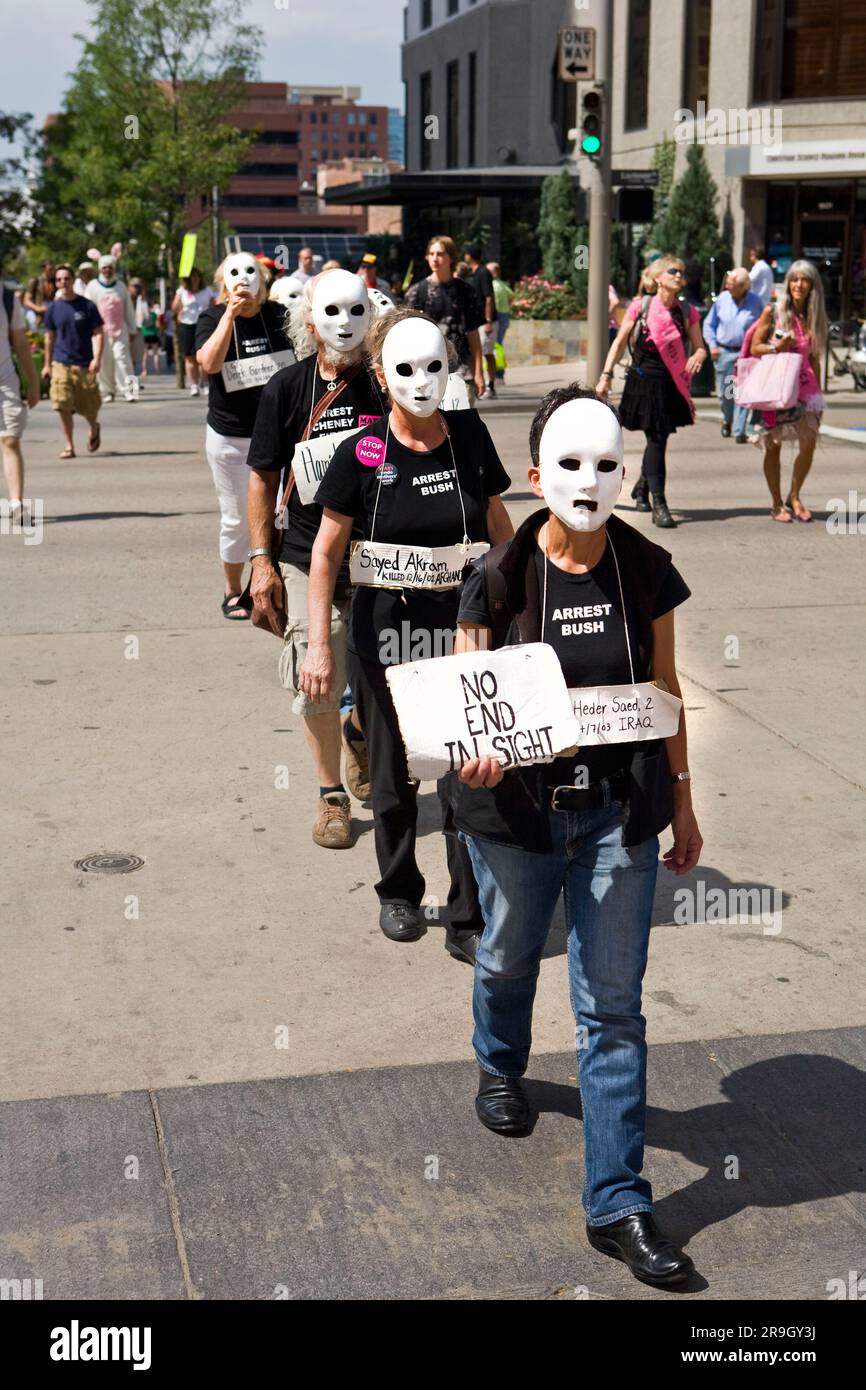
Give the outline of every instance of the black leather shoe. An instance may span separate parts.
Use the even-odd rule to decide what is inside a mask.
[[[721,427],[721,435],[726,438],[731,436],[732,428],[730,424],[723,424]]]
[[[477,1116],[487,1128],[499,1134],[515,1136],[526,1133],[530,1125],[531,1113],[520,1078],[509,1078],[492,1075],[479,1068],[480,1083],[475,1105]]]
[[[747,434],[742,433],[736,435],[736,444],[744,444],[748,442]]]
[[[643,1212],[631,1215],[620,1221],[599,1227],[586,1226],[587,1239],[593,1248],[613,1258],[624,1262],[635,1277],[644,1283],[661,1286],[669,1286],[683,1282],[695,1272],[692,1259],[658,1231],[651,1213]]]
[[[663,495],[659,497],[653,497],[652,506],[652,521],[654,525],[664,528],[675,528],[678,524],[671,515],[665,498]]]
[[[481,931],[471,931],[464,929],[454,931],[450,928],[446,928],[445,948],[451,956],[458,960],[474,966],[476,957],[477,946],[481,936]]]
[[[635,503],[635,509],[638,511],[647,512],[651,510],[649,499],[649,486],[646,477],[640,474],[631,492],[631,496]]]
[[[388,939],[399,942],[415,942],[426,933],[427,928],[419,910],[402,904],[383,904],[380,911],[379,924],[382,931]]]

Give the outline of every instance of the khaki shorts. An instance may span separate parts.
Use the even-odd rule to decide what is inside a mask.
[[[97,378],[91,375],[85,367],[54,362],[51,365],[50,398],[54,410],[79,414],[92,423],[98,417],[101,401]]]
[[[314,715],[338,711],[347,682],[346,641],[351,602],[350,598],[333,602],[331,612],[331,640],[335,669],[334,684],[330,697],[325,701],[314,703],[299,689],[299,674],[309,645],[308,600],[309,575],[290,563],[281,562],[280,567],[286,590],[287,624],[278,668],[281,685],[294,694],[293,713],[301,715]]]

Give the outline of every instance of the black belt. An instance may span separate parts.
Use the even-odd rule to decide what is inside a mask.
[[[604,805],[607,799],[626,800],[628,791],[628,778],[626,772],[620,771],[585,787],[567,786],[561,785],[554,787],[549,785],[547,789],[551,794],[551,808],[556,811],[578,813]]]

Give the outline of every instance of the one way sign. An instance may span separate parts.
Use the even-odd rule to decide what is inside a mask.
[[[596,32],[594,28],[584,28],[562,27],[559,31],[559,73],[561,80],[575,82],[595,79],[595,44]]]

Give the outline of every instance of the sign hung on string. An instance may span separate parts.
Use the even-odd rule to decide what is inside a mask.
[[[302,504],[308,505],[314,501],[316,492],[339,445],[349,438],[359,434],[360,430],[356,428],[347,430],[335,431],[300,442],[296,445],[292,460],[292,465],[297,493]]]
[[[651,682],[602,687],[570,688],[568,692],[579,728],[579,742],[581,746],[589,746],[644,741],[675,736],[678,731],[683,701]]]
[[[441,589],[457,587],[462,584],[466,567],[489,550],[489,543],[482,542],[433,547],[370,541],[355,541],[350,554],[350,579],[352,584],[377,587]]]

